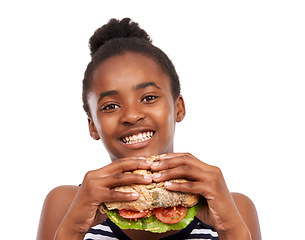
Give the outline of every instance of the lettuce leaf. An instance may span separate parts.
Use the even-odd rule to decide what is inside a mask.
[[[130,219],[126,219],[120,216],[118,210],[107,210],[107,212],[109,219],[122,229],[129,229],[142,230],[149,231],[155,233],[161,233],[173,230],[180,230],[184,228],[192,222],[197,213],[197,211],[200,207],[201,206],[201,202],[199,201],[196,205],[190,208],[188,208],[186,215],[183,220],[179,222],[174,224],[170,224],[164,223],[158,219],[153,214],[151,217],[147,218],[141,218],[136,220]]]

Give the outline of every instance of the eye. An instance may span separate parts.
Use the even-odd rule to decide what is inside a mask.
[[[102,107],[102,110],[105,111],[110,111],[120,108],[120,106],[116,104],[110,103],[112,104],[108,104]]]
[[[142,100],[142,102],[151,103],[149,102],[154,102],[154,99],[155,101],[158,97],[154,95],[149,95],[145,96]]]

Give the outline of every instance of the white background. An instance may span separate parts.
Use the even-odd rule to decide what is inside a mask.
[[[1,239],[10,239],[14,236],[23,235],[22,239],[35,239],[41,208],[46,194],[54,187],[65,184],[80,184],[86,172],[109,163],[109,158],[101,143],[91,139],[88,133],[86,116],[82,109],[81,94],[81,83],[84,71],[89,60],[88,40],[95,30],[112,18],[130,17],[139,23],[151,36],[155,44],[167,53],[174,63],[180,76],[183,95],[186,101],[187,113],[185,120],[177,125],[176,152],[190,152],[207,163],[219,166],[223,171],[230,190],[241,192],[249,196],[255,203],[259,214],[263,239],[303,238],[304,212],[305,114],[305,9],[303,1],[257,1],[1,1],[0,6],[0,62],[0,86],[1,122],[0,127],[1,149],[0,153],[1,165]]]

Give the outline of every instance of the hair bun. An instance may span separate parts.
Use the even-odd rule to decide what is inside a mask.
[[[122,21],[115,19],[110,19],[108,23],[97,29],[89,41],[89,45],[92,57],[98,49],[104,44],[108,41],[113,39],[120,38],[126,38],[135,37],[144,39],[152,43],[151,39],[147,33],[143,29],[139,27],[138,23],[132,22],[133,21],[129,18],[125,18],[121,20]]]

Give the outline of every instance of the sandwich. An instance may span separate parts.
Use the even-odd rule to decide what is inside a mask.
[[[154,182],[148,185],[135,185],[114,187],[114,190],[124,192],[136,192],[140,194],[140,198],[134,201],[105,203],[101,204],[99,209],[102,213],[106,212],[110,220],[122,229],[132,229],[149,231],[156,233],[160,233],[172,230],[179,230],[184,228],[191,223],[200,207],[199,196],[198,194],[185,193],[166,190],[164,187],[164,182],[156,183]],[[125,172],[125,174],[146,174],[152,176],[157,173],[150,170],[136,170],[131,172]],[[159,161],[159,156],[154,156],[147,159],[151,161]],[[169,182],[188,182],[184,179],[173,179]]]

